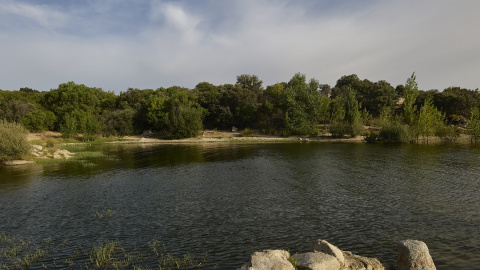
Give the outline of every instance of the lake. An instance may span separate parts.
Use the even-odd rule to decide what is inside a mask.
[[[427,244],[438,269],[480,269],[480,148],[467,145],[430,145],[414,144],[392,145],[352,143],[312,143],[241,144],[215,143],[180,145],[97,145],[72,147],[71,152],[101,152],[101,155],[88,155],[80,162],[45,163],[23,167],[0,167],[0,232],[15,237],[26,237],[38,242],[48,238],[59,246],[51,256],[57,259],[59,268],[66,267],[65,259],[80,247],[87,250],[95,243],[107,239],[120,242],[125,249],[140,249],[154,239],[158,239],[171,254],[209,254],[207,267],[221,269],[235,269],[248,260],[251,253],[265,249],[286,249],[292,253],[308,251],[310,242],[323,238],[343,250],[364,256],[378,257],[383,262],[396,264],[396,241],[407,239],[421,240]],[[109,209],[115,214],[106,218],[95,218],[95,214]],[[31,269],[43,269],[37,265]],[[155,265],[147,260],[146,265]]]

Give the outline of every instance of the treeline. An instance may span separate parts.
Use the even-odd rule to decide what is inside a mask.
[[[474,128],[480,129],[479,111],[480,95],[479,91],[453,87],[440,91],[436,90],[422,91],[418,89],[414,73],[404,84],[394,87],[384,80],[373,82],[366,79],[362,80],[355,74],[341,77],[332,88],[329,84],[321,84],[315,79],[307,80],[305,75],[297,73],[289,81],[263,87],[263,82],[255,75],[238,75],[235,84],[214,85],[207,82],[201,82],[193,90],[176,86],[167,88],[149,89],[129,89],[118,94],[72,82],[64,83],[46,93],[23,87],[17,91],[0,91],[0,120],[19,123],[32,132],[49,130],[61,132],[66,139],[79,137],[84,140],[91,140],[98,136],[121,136],[141,133],[145,130],[151,130],[170,138],[184,138],[197,136],[202,129],[230,130],[233,126],[241,130],[248,128],[257,130],[262,133],[287,136],[292,135],[316,135],[329,132],[335,137],[356,136],[364,132],[363,125],[375,127],[367,135],[367,141],[408,141],[422,136],[427,138],[434,135],[453,140],[463,130],[478,139],[480,135]]]

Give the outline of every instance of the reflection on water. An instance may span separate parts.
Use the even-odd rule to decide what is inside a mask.
[[[160,239],[171,252],[210,253],[212,264],[219,264],[219,269],[234,269],[247,260],[253,251],[271,248],[289,249],[293,252],[307,251],[309,242],[319,238],[325,239],[345,250],[349,250],[362,255],[378,257],[389,263],[395,263],[397,241],[409,238],[425,241],[429,247],[438,269],[470,269],[478,267],[480,250],[480,149],[466,146],[384,145],[352,144],[202,144],[180,145],[117,145],[87,146],[83,151],[103,151],[104,156],[89,159],[89,162],[73,162],[16,168],[0,168],[0,232],[43,239],[49,236],[59,240],[69,240],[67,249],[105,239],[116,239],[132,247],[147,243],[154,238]],[[93,219],[95,212],[110,209],[117,214],[109,220]]]

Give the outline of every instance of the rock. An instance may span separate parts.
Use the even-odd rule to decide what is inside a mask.
[[[53,158],[56,159],[67,159],[72,158],[72,156],[76,153],[72,153],[67,150],[58,150],[53,153]]]
[[[410,269],[417,270],[431,270],[436,269],[432,258],[430,254],[427,246],[424,242],[416,240],[404,240],[399,242],[397,246],[398,248],[397,266],[398,270]]]
[[[12,160],[8,161],[5,161],[3,164],[7,166],[13,166],[29,164],[35,163],[33,161],[21,160]]]
[[[330,255],[334,257],[339,261],[340,265],[340,266],[344,266],[345,262],[345,260],[342,251],[337,247],[324,240],[319,239],[311,244],[311,249],[314,251],[322,252],[326,254]]]
[[[385,268],[383,264],[377,259],[375,258],[371,258],[355,255],[350,252],[347,251],[343,251],[345,252],[342,252],[345,260],[345,263],[341,270],[384,270]]]
[[[33,150],[36,151],[42,151],[43,149],[44,148],[40,145],[32,145]]]
[[[309,252],[307,253],[296,254],[291,257],[297,262],[299,268],[313,270],[340,270],[340,264],[338,260],[333,256],[326,254],[322,252]]]
[[[291,256],[287,251],[281,250],[266,250],[262,252],[254,252],[251,257],[251,261],[243,265],[239,270],[294,270],[293,265],[287,259]]]

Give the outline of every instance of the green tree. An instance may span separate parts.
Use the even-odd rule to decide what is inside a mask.
[[[242,75],[237,76],[237,80],[236,84],[242,87],[242,88],[250,90],[257,93],[257,96],[263,89],[262,85],[263,81],[261,80],[255,75],[242,74]]]
[[[346,134],[348,134],[352,137],[356,137],[360,132],[362,128],[361,119],[360,104],[356,98],[354,90],[351,87],[347,86],[344,93],[340,96],[335,99],[333,119],[332,123],[329,128],[330,131],[334,137],[342,137]]]
[[[172,138],[184,138],[196,136],[203,127],[202,122],[202,118],[204,110],[197,102],[197,98],[191,90],[174,86],[169,88],[160,88],[156,90],[156,94],[151,97],[147,114],[148,120],[154,129],[165,131],[168,136]]]
[[[131,109],[122,109],[124,110],[106,111],[102,116],[103,120],[102,131],[104,135],[109,136],[122,136],[134,134],[135,129],[134,128],[134,124],[135,110]]]
[[[54,126],[56,119],[55,115],[52,112],[45,109],[38,104],[34,110],[22,117],[20,121],[23,125],[25,127],[30,131],[35,132],[40,132],[42,131],[51,130]]]
[[[424,137],[428,141],[429,136],[433,136],[438,128],[444,126],[444,115],[433,106],[432,96],[428,96],[426,100],[420,111],[417,124],[418,128],[418,134]]]
[[[321,103],[321,98],[318,91],[319,85],[318,80],[312,79],[307,83],[305,74],[296,73],[288,83],[285,92],[286,97],[285,102],[286,106],[285,119],[285,127],[287,134],[312,135],[319,133],[317,126],[321,118],[321,111],[320,107]]]
[[[480,140],[480,109],[477,107],[474,108],[472,108],[470,118],[468,123],[468,127],[467,131],[471,138],[476,144],[479,138]]]
[[[414,125],[416,117],[416,107],[415,105],[416,99],[418,95],[418,86],[417,86],[415,73],[413,73],[409,79],[408,78],[404,88],[404,94],[403,111],[404,121],[406,124],[411,126]]]
[[[55,115],[57,120],[56,125],[57,130],[65,121],[65,116],[75,111],[84,112],[92,114],[98,114],[101,109],[101,98],[103,95],[103,91],[99,88],[88,87],[82,84],[76,84],[73,82],[67,82],[69,83],[60,84],[58,88],[49,91],[44,97],[42,103],[46,109],[52,111]]]

